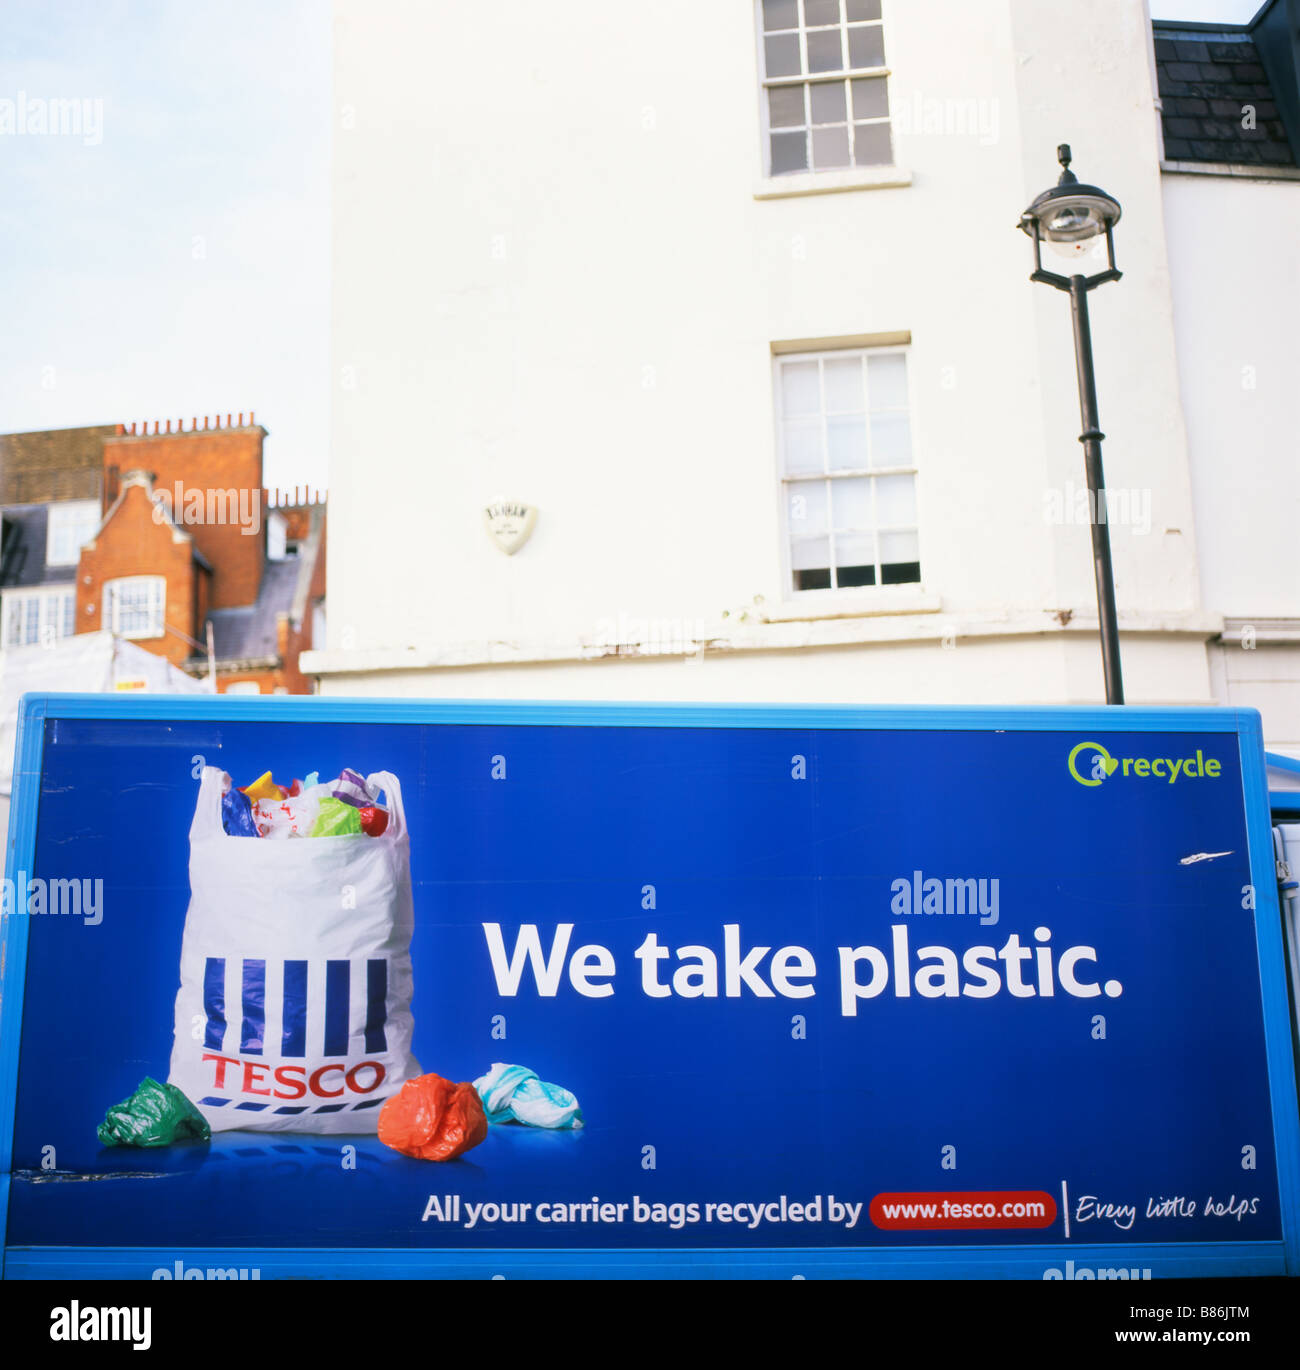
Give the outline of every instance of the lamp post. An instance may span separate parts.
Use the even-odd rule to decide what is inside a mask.
[[[1035,269],[1029,278],[1069,293],[1071,301],[1077,375],[1087,482],[1089,491],[1092,544],[1107,704],[1124,703],[1105,487],[1101,454],[1102,433],[1099,428],[1087,295],[1097,285],[1121,278],[1115,265],[1112,229],[1121,217],[1120,203],[1096,186],[1081,184],[1069,168],[1071,153],[1068,145],[1058,146],[1058,159],[1063,169],[1057,185],[1037,196],[1021,216],[1018,226],[1033,239]],[[1086,252],[1096,236],[1105,233],[1108,269],[1088,276],[1076,272],[1068,276],[1043,269],[1041,257],[1042,240]]]

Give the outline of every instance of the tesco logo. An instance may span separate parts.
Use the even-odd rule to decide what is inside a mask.
[[[206,1052],[201,1060],[214,1063],[213,1089],[236,1090],[247,1095],[272,1097],[283,1100],[295,1100],[309,1096],[321,1099],[336,1099],[348,1092],[362,1096],[373,1092],[385,1079],[385,1067],[378,1061],[363,1061],[349,1068],[340,1063],[326,1064],[308,1074],[306,1066],[284,1065],[274,1068],[265,1062],[245,1060]]]

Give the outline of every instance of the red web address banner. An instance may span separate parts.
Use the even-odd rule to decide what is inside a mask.
[[[1057,1207],[1053,1196],[1043,1191],[967,1191],[948,1192],[881,1193],[871,1201],[869,1212],[875,1227],[886,1230],[909,1230],[1043,1228],[1051,1226],[1056,1221]]]

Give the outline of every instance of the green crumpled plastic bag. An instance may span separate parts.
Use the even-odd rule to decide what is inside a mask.
[[[319,814],[309,836],[314,837],[352,835],[361,835],[362,831],[359,809],[342,801],[327,797],[320,800]]]
[[[96,1134],[103,1146],[125,1145],[144,1147],[164,1146],[180,1140],[209,1140],[211,1135],[209,1124],[180,1089],[170,1084],[162,1084],[147,1076],[132,1096],[109,1109]]]

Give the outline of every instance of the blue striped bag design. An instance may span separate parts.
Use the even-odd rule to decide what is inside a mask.
[[[327,1133],[375,1133],[382,1102],[421,1071],[412,1054],[410,942],[413,920],[408,837],[399,781],[388,771],[372,774],[367,783],[385,792],[390,812],[389,828],[379,838],[351,836],[280,840],[228,836],[220,824],[222,770],[205,767],[190,835],[191,896],[183,938],[169,1081],[184,1091],[216,1131],[238,1129]]]

